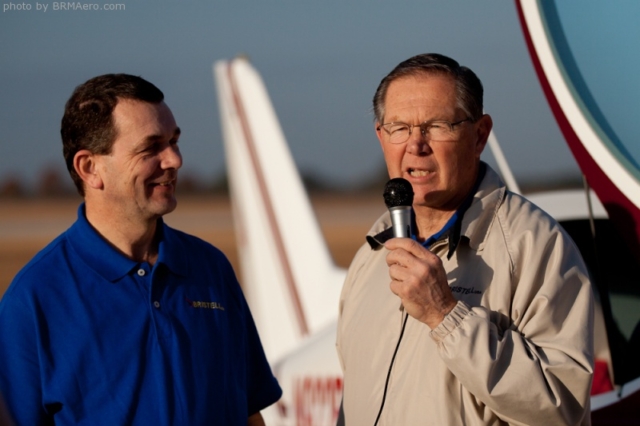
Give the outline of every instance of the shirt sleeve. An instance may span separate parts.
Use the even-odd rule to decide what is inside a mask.
[[[589,424],[589,394],[593,370],[593,299],[591,287],[584,264],[575,245],[565,234],[559,232],[543,245],[534,241],[523,242],[516,252],[511,283],[502,283],[501,288],[514,288],[510,310],[509,328],[502,329],[504,312],[498,312],[482,307],[471,307],[460,301],[440,325],[431,332],[431,336],[437,344],[440,355],[450,370],[468,390],[505,421],[516,424]]]
[[[246,313],[247,349],[247,364],[248,416],[252,415],[258,412],[279,400],[282,394],[282,390],[273,374],[265,355],[258,333],[248,306],[243,298],[243,303]]]
[[[40,352],[36,339],[37,329],[32,309],[18,297],[8,291],[0,302],[0,367],[0,393],[4,399],[8,412],[17,425],[40,425],[53,424],[52,417],[47,414],[42,394],[42,385],[39,360]]]

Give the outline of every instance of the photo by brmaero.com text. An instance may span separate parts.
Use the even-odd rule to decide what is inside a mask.
[[[3,13],[20,12],[38,12],[43,13],[65,11],[126,11],[126,4],[104,3],[67,2],[9,2],[2,2],[2,9]]]

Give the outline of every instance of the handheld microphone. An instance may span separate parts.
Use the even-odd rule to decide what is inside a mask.
[[[411,185],[405,178],[395,178],[388,181],[385,187],[383,195],[386,205],[390,213],[392,222],[394,237],[401,238],[411,238],[411,216],[414,193]]]

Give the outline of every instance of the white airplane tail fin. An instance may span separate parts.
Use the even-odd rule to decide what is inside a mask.
[[[335,266],[291,155],[262,79],[246,59],[238,58],[233,60],[217,62],[213,67],[217,88],[238,247],[241,261],[242,283],[269,360],[273,362],[297,346],[303,338],[319,330],[336,318],[339,295],[345,271]]]

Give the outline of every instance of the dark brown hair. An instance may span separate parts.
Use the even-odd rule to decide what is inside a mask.
[[[117,134],[112,117],[112,113],[120,99],[132,99],[156,104],[163,101],[164,95],[156,86],[140,77],[126,74],[106,74],[91,79],[76,88],[66,104],[60,130],[63,144],[63,154],[67,168],[80,194],[84,197],[84,189],[82,181],[76,172],[73,164],[75,155],[78,151],[86,149],[95,154],[105,155],[110,153]]]

